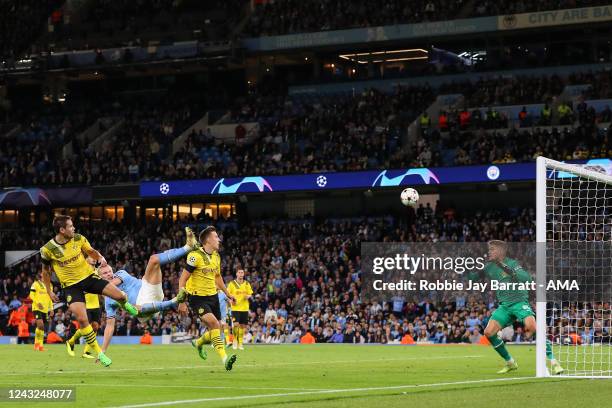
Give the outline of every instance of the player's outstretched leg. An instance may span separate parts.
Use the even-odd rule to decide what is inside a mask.
[[[238,348],[240,350],[244,350],[243,342],[244,338],[245,326],[241,324],[239,325],[238,326],[238,340],[237,338]]]
[[[497,372],[499,374],[504,374],[514,370],[518,369],[518,364],[514,360],[506,349],[504,341],[499,337],[497,333],[501,330],[501,325],[496,320],[490,319],[485,329],[484,333],[487,338],[496,352],[505,360],[506,364],[502,369]]]
[[[199,356],[204,360],[208,359],[207,358],[207,353],[204,348],[205,342],[201,341],[203,336],[198,339],[194,340],[191,341],[192,346],[197,349]]]
[[[42,319],[37,319],[36,322],[35,337],[34,350],[40,351],[44,351],[44,324]]]
[[[73,335],[67,340],[65,344],[66,344],[67,353],[72,357],[76,356],[75,355],[74,349],[75,345],[82,336],[81,331],[80,329],[77,329]]]
[[[565,372],[563,368],[555,358],[552,349],[552,343],[546,338],[546,358],[550,361],[551,365],[552,375],[559,375]],[[526,339],[530,339],[536,333],[537,327],[536,321],[534,316],[527,316],[523,321],[524,326],[525,330]]]
[[[227,355],[221,338],[219,322],[212,313],[208,313],[203,316],[203,320],[210,329],[203,334],[200,338],[192,342],[192,345],[197,348],[201,358],[206,358],[202,356],[203,345],[211,343],[215,351],[220,357],[225,368],[229,371],[231,370],[236,360],[236,356],[232,354]]]
[[[563,373],[564,369],[560,364],[555,358],[552,349],[552,343],[547,338],[546,343],[546,356],[547,358],[550,362],[553,375],[559,375]]]
[[[116,301],[120,307],[127,311],[131,316],[137,316],[139,312],[137,308],[129,302],[127,294],[119,289],[114,285],[112,283],[108,283],[104,289],[102,295],[106,296]]]
[[[67,350],[70,356],[74,356],[74,346],[76,342],[80,337],[84,337],[88,346],[97,356],[97,360],[104,366],[109,366],[113,362],[102,351],[97,341],[95,333],[88,319],[84,302],[77,302],[70,305],[70,309],[78,321],[80,328],[67,342]],[[106,288],[113,285],[107,285]]]
[[[183,303],[185,301],[185,297],[182,298],[182,301],[179,301],[178,296],[174,298],[166,301],[146,303],[142,305],[139,305],[140,311],[140,315],[147,315],[172,309],[176,309],[179,303]]]
[[[161,284],[162,280],[161,266],[162,266],[175,262],[184,257],[191,251],[198,249],[199,245],[193,231],[188,227],[185,228],[186,238],[185,245],[181,247],[167,250],[161,253],[155,254],[150,257],[146,267],[143,279],[147,281],[149,284],[154,285]]]

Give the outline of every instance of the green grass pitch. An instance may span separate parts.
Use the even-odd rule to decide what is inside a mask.
[[[510,350],[520,365],[520,369],[504,377],[495,373],[503,364],[491,348],[482,346],[362,346],[321,344],[314,345],[247,346],[246,351],[238,351],[238,360],[232,372],[226,372],[212,348],[207,361],[202,361],[191,346],[183,345],[158,346],[112,346],[108,354],[114,362],[108,369],[83,358],[68,356],[63,345],[47,345],[44,353],[33,352],[32,346],[0,346],[0,360],[2,367],[0,387],[51,387],[76,386],[77,400],[72,403],[50,403],[48,407],[113,407],[136,406],[236,407],[242,406],[325,407],[404,407],[408,406],[453,407],[471,407],[490,404],[507,407],[513,407],[608,406],[612,400],[612,380],[564,379],[559,378],[541,379],[533,378],[535,370],[534,346],[511,346]],[[41,404],[22,402],[18,404],[3,402],[0,406],[29,407]]]

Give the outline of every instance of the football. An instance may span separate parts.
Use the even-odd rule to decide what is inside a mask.
[[[411,188],[407,188],[402,191],[400,198],[401,196],[401,202],[406,206],[410,206],[415,207],[419,199],[419,194],[415,189]]]

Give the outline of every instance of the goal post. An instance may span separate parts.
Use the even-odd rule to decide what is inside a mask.
[[[537,285],[536,306],[537,333],[536,342],[536,377],[545,377],[549,375],[546,357],[546,340],[551,339],[556,360],[565,368],[564,376],[600,378],[612,378],[612,249],[612,175],[604,168],[563,163],[538,156],[536,164],[536,281]],[[563,290],[546,291],[549,280],[576,281],[581,286],[577,291]]]

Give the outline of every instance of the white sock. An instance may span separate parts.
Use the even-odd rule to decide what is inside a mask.
[[[506,364],[510,365],[515,363],[515,360],[512,358],[506,362],[508,363]]]

